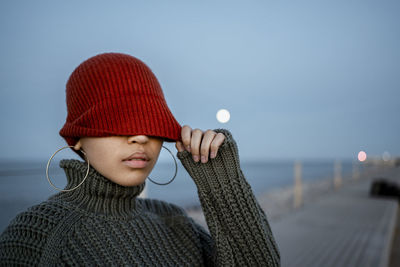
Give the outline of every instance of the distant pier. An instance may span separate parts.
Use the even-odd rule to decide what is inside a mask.
[[[394,182],[400,183],[400,167],[396,164],[386,164],[372,163],[364,172],[360,172],[357,166],[353,168],[353,174],[341,176],[339,162],[334,163],[335,172],[332,178],[308,183],[301,183],[301,167],[297,161],[294,165],[294,181],[293,186],[278,189],[256,197],[266,213],[281,253],[282,267],[329,267],[362,267],[369,266],[373,267],[400,266],[395,264],[389,265],[391,256],[400,242],[400,235],[395,240],[396,224],[400,233],[399,208],[398,200],[390,197],[378,197],[370,195],[371,183],[378,178],[384,178]],[[188,210],[189,215],[202,225],[207,228],[202,212]],[[400,251],[398,251],[396,256],[398,261]]]
[[[387,197],[373,197],[369,195],[370,187],[373,178],[384,177],[393,181],[400,181],[400,168],[393,168],[377,172],[371,176],[343,186],[339,189],[331,192],[281,218],[271,222],[271,226],[281,252],[282,260],[282,266],[310,267],[315,266],[335,266],[340,267],[349,266],[363,266],[380,267],[389,266],[389,262],[395,228],[397,223],[398,200]]]

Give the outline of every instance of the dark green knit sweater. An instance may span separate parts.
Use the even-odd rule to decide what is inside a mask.
[[[146,184],[130,187],[124,187],[110,181],[91,167],[88,178],[79,188],[71,192],[61,192],[51,196],[48,200],[32,207],[16,216],[0,237],[0,262],[2,266],[19,265],[60,266],[64,265],[109,266],[280,266],[280,255],[265,214],[259,205],[240,168],[238,148],[230,132],[225,129],[216,129],[213,131],[225,133],[226,138],[221,146],[215,159],[210,159],[207,163],[195,162],[188,151],[177,152],[177,156],[196,184],[202,208],[209,228],[210,234],[185,213],[181,207],[160,200],[136,198]],[[63,159],[59,165],[64,168],[68,181],[66,188],[71,188],[77,185],[86,174],[87,164],[81,161]]]

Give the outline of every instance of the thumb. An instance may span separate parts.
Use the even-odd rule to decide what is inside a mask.
[[[185,150],[182,142],[181,141],[177,141],[175,145],[179,153],[180,152],[181,152]]]

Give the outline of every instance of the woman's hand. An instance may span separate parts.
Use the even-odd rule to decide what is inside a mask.
[[[197,163],[201,157],[201,163],[207,163],[209,156],[210,152],[210,158],[215,158],[217,154],[219,148],[225,139],[225,135],[221,133],[216,133],[215,131],[209,130],[204,132],[199,129],[192,130],[191,126],[186,125],[182,127],[181,135],[182,137],[182,141],[176,141],[176,147],[179,152],[186,150],[192,153],[193,160]]]

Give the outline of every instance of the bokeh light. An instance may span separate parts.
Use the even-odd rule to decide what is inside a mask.
[[[365,161],[367,157],[367,156],[366,152],[362,151],[361,150],[358,154],[358,160],[361,162]]]
[[[389,161],[391,157],[390,153],[387,151],[385,151],[382,155],[382,159],[385,161]]]
[[[220,109],[220,111],[219,109],[216,115],[217,120],[221,123],[225,123],[229,121],[230,119],[230,114],[228,110],[224,109]]]

